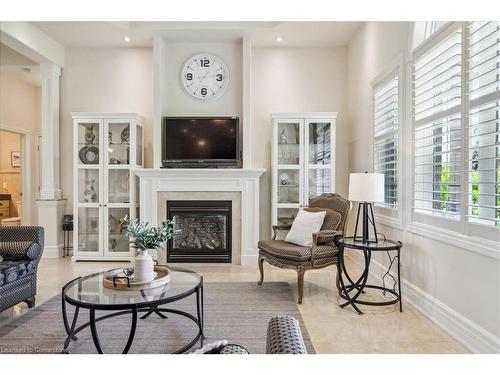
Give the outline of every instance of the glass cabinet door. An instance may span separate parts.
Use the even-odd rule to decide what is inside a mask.
[[[95,204],[96,208],[100,201],[100,193],[101,187],[100,178],[100,171],[96,168],[92,168],[78,167],[77,197],[78,203],[87,204]]]
[[[308,164],[315,165],[331,165],[332,145],[332,136],[331,129],[332,127],[330,122],[308,122],[307,132],[308,148]]]
[[[277,211],[277,224],[280,225],[291,225],[296,217],[299,210],[299,208],[278,208]]]
[[[130,203],[130,171],[127,169],[108,169],[108,203]]]
[[[130,140],[131,132],[130,134],[131,127],[129,122],[119,122],[107,121],[107,150],[108,148],[106,164],[109,165],[130,165]]]
[[[77,251],[80,253],[85,253],[89,254],[94,253],[100,253],[102,252],[99,241],[100,236],[99,234],[101,218],[100,217],[100,209],[97,207],[80,207],[78,210],[78,228],[77,226],[78,234],[78,241],[77,245],[78,247]]]
[[[108,207],[107,212],[107,251],[108,255],[130,253],[130,246],[128,237],[126,236],[123,228],[120,222],[120,220],[126,216],[130,216],[130,211],[128,207]]]
[[[312,120],[306,122],[306,156],[307,160],[306,169],[306,182],[307,201],[326,193],[334,192],[332,184],[333,179],[332,172],[334,136],[331,121],[327,120]]]
[[[301,200],[300,175],[300,169],[292,169],[278,168],[277,171],[277,200],[278,204],[302,204]]]
[[[137,124],[136,131],[136,159],[135,163],[139,166],[143,166],[143,130],[142,126],[138,125]]]
[[[319,168],[317,169],[309,169],[308,180],[308,200],[315,198],[325,193],[332,193],[331,179],[332,180],[331,172],[331,168]]]
[[[99,165],[100,157],[100,129],[102,125],[102,121],[90,121],[86,122],[78,122],[76,137],[77,137],[78,156],[77,158],[78,166],[91,165]]]
[[[278,165],[299,165],[301,161],[301,122],[297,120],[290,120],[286,122],[282,121],[278,122],[276,130],[277,134],[276,140],[277,144],[277,152],[276,159]]]

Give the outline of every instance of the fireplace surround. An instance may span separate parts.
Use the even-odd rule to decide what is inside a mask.
[[[174,221],[174,228],[176,232],[175,238],[169,240],[167,246],[167,262],[205,262],[230,263],[232,252],[232,201],[228,200],[167,200],[166,207],[167,219]]]
[[[140,219],[153,225],[157,225],[166,218],[166,201],[171,200],[232,200],[232,252],[231,263],[236,264],[257,266],[258,251],[256,247],[259,237],[259,177],[264,173],[265,169],[250,168],[232,169],[210,169],[135,169],[134,174],[138,179],[140,199]],[[167,260],[163,252],[158,252],[158,259],[162,262]]]

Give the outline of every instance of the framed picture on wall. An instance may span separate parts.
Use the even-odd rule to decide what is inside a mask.
[[[11,166],[14,167],[20,167],[21,165],[21,155],[19,151],[14,151],[16,152],[11,152]]]

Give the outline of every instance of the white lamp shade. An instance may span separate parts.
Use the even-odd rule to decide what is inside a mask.
[[[349,200],[357,202],[384,202],[384,189],[385,191],[384,175],[380,173],[351,173],[349,179]]]

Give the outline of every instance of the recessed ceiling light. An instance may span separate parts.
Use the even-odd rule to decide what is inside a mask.
[[[125,42],[129,43],[131,40],[129,36],[125,36],[124,39]]]
[[[281,36],[276,36],[275,39],[277,42],[281,42],[285,39]]]

